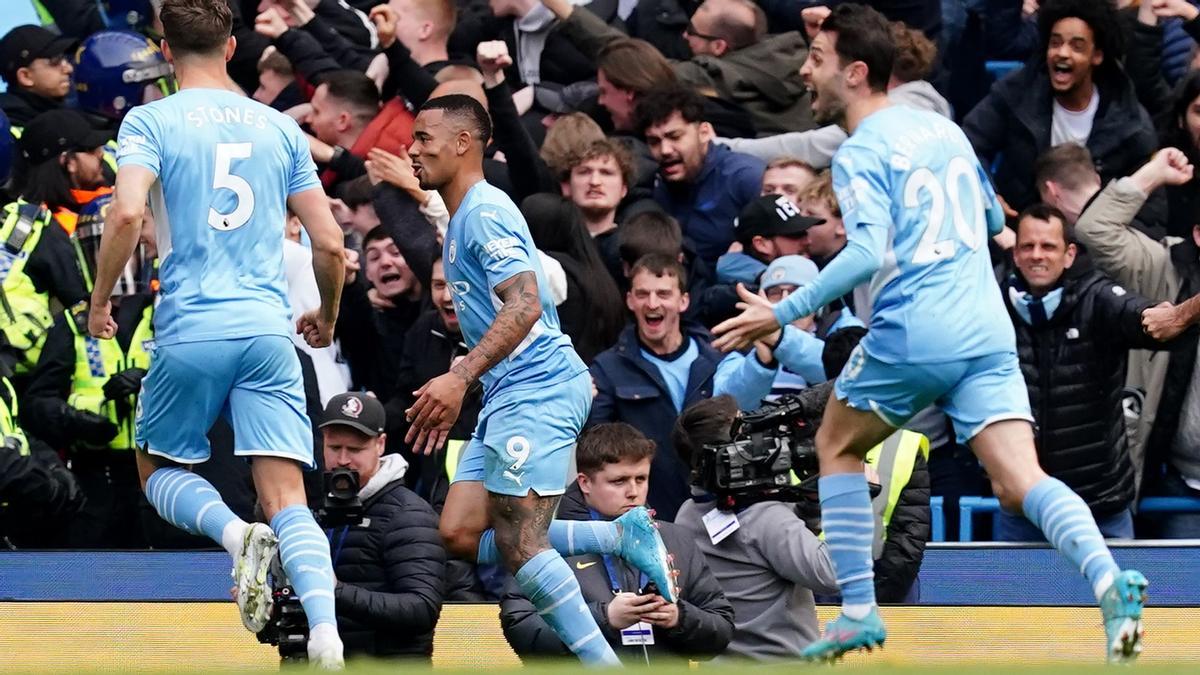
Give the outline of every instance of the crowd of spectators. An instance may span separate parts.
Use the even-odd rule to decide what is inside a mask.
[[[449,484],[480,411],[482,391],[470,391],[446,445],[427,456],[404,443],[413,392],[467,353],[440,256],[449,214],[438,193],[421,190],[407,153],[415,110],[429,98],[454,92],[478,99],[493,119],[484,175],[521,207],[565,331],[592,372],[594,399],[560,518],[611,519],[637,504],[654,508],[681,573],[682,603],[668,607],[640,594],[636,572],[595,556],[572,559],[591,609],[610,642],[641,658],[660,652],[699,658],[728,652],[759,658],[787,657],[817,636],[813,602],[838,590],[811,505],[765,504],[746,510],[737,536],[718,543],[701,522],[709,506],[690,484],[690,458],[706,444],[728,441],[731,420],[778,395],[826,390],[872,321],[871,282],[737,354],[719,352],[708,330],[736,313],[743,292],[777,302],[813,280],[848,242],[827,167],[847,133],[815,123],[800,68],[832,0],[230,0],[237,48],[228,64],[229,87],[291,116],[302,126],[347,245],[346,282],[333,346],[314,350],[296,338],[314,426],[356,406],[378,418],[378,428],[326,427],[312,439],[324,468],[355,467],[377,524],[395,523],[396,531],[340,530],[338,610],[349,616],[347,650],[427,656],[442,599],[502,599],[504,632],[521,654],[559,654],[565,649],[503,573],[448,556],[434,533]],[[891,103],[933,111],[961,124],[1001,199],[1009,225],[988,243],[1034,412],[1039,462],[1084,497],[1106,537],[1200,538],[1200,513],[1138,514],[1142,496],[1200,497],[1200,377],[1195,377],[1200,295],[1200,200],[1192,167],[1200,156],[1200,3],[1193,0],[861,0],[891,19],[898,56],[887,87]],[[134,478],[132,427],[141,379],[151,364],[159,244],[151,221],[114,301],[118,339],[103,343],[86,336],[86,304],[115,168],[113,140],[125,111],[175,92],[170,65],[158,48],[154,0],[33,0],[43,24],[18,26],[0,38],[0,218],[0,536],[9,547],[186,548],[205,544],[158,521]],[[932,496],[942,496],[952,539],[959,497],[990,494],[987,478],[934,406],[869,455],[868,472],[886,488],[877,502],[876,568],[884,601],[914,600]],[[215,460],[198,469],[245,519],[255,510],[246,465],[232,457],[232,431],[220,421],[210,432]],[[308,250],[294,218],[282,227],[291,302],[298,313],[318,303]],[[990,534],[1001,541],[1042,539],[1022,514],[999,513]],[[313,501],[322,495],[320,472],[308,482]],[[400,575],[425,578],[392,588]]]

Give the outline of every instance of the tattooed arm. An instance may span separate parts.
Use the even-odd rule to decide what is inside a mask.
[[[524,271],[497,285],[494,290],[503,303],[492,325],[484,334],[477,345],[460,361],[452,367],[450,372],[460,376],[468,386],[511,353],[526,337],[541,315],[541,306],[536,277],[534,271]]]
[[[415,393],[416,401],[405,413],[411,424],[404,440],[415,450],[429,454],[442,445],[459,414],[463,397],[467,388],[514,350],[527,336],[542,314],[536,276],[533,271],[523,271],[496,285],[494,291],[503,303],[494,321],[475,347],[447,373],[431,380]]]

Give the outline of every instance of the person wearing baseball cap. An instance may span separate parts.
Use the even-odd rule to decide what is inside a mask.
[[[714,380],[714,395],[730,394],[737,400],[741,410],[757,409],[764,399],[794,392],[827,380],[822,358],[825,337],[845,327],[863,325],[839,301],[812,316],[800,319],[759,341],[745,353],[732,352],[719,364]],[[816,264],[805,256],[785,255],[775,259],[764,270],[759,281],[759,295],[774,303],[780,302],[793,292],[815,280],[819,273]]]
[[[57,221],[69,233],[74,231],[77,215],[88,203],[111,192],[108,175],[104,171],[103,148],[111,136],[110,132],[95,130],[81,112],[64,108],[41,113],[26,126],[18,142],[20,170],[15,174],[14,185],[23,201],[33,204],[42,204],[53,213]]]
[[[348,392],[331,397],[318,424],[323,436],[325,472],[346,468],[358,472],[358,495],[362,510],[357,524],[331,524],[331,560],[337,582],[335,589],[335,609],[345,657],[403,658],[428,662],[433,650],[433,631],[445,596],[446,554],[437,528],[438,518],[431,505],[406,486],[407,462],[401,454],[384,454],[386,414],[383,404],[370,393]]]
[[[719,258],[717,264],[718,282],[727,284],[740,283],[749,285],[754,284],[767,265],[781,256],[802,255],[807,252],[807,229],[825,222],[821,219],[804,216],[785,195],[763,195],[749,202],[742,210],[734,224],[737,241],[741,247],[741,251],[728,253]]]
[[[0,106],[18,131],[40,113],[60,108],[71,87],[72,64],[67,55],[78,41],[71,38],[61,36],[37,25],[22,25],[12,29],[0,39],[0,75],[7,83],[8,91],[0,96]]]

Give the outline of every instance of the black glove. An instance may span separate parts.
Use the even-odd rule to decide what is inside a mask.
[[[109,378],[102,388],[105,398],[109,400],[121,400],[138,393],[141,387],[141,383],[147,372],[144,368],[132,367],[117,373]]]
[[[50,462],[46,467],[49,474],[55,485],[54,496],[51,506],[54,515],[61,517],[73,515],[79,511],[86,500],[73,473],[59,462]]]
[[[119,430],[117,426],[108,419],[97,414],[68,407],[65,413],[64,418],[68,425],[67,435],[73,439],[92,445],[104,445],[117,436]]]

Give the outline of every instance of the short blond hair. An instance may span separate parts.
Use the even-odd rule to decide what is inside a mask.
[[[815,180],[814,178],[797,197],[800,202],[812,201],[824,204],[835,217],[841,218],[842,214],[833,189],[831,175],[827,169],[817,173]]]

